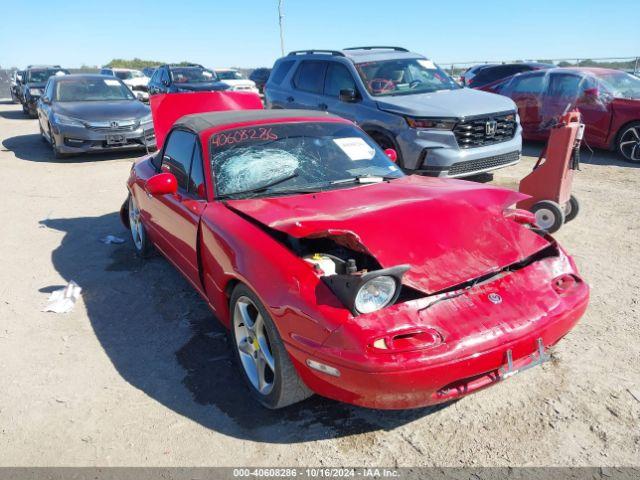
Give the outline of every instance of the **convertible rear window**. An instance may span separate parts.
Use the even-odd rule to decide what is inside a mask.
[[[405,175],[385,154],[375,142],[355,126],[342,123],[331,123],[309,122],[305,123],[260,125],[214,133],[210,139],[211,162],[216,196],[231,195],[269,185],[264,191],[250,193],[252,197],[257,193],[263,196],[338,188],[356,177],[375,177],[396,178]]]

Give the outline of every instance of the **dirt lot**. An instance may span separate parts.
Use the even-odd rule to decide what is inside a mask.
[[[582,214],[556,235],[574,256],[593,289],[591,305],[582,321],[556,348],[553,361],[447,407],[403,412],[379,412],[352,407],[316,397],[280,412],[265,411],[251,403],[233,365],[225,334],[187,283],[161,257],[139,262],[116,213],[125,195],[124,183],[135,156],[95,156],[56,161],[38,134],[37,121],[24,119],[18,107],[0,101],[0,244],[0,465],[40,466],[183,465],[384,465],[388,466],[573,465],[640,465],[640,449],[640,169],[621,162],[611,153],[585,153],[575,192],[582,202]],[[70,314],[41,313],[49,292],[73,279],[83,288],[82,299]],[[520,165],[496,173],[495,182],[511,186],[532,167],[533,157],[526,157]],[[124,245],[104,245],[98,240],[109,233],[128,239]],[[536,155],[541,145],[526,145],[526,154]]]

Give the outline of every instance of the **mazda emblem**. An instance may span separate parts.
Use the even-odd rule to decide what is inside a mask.
[[[499,304],[502,302],[502,298],[499,294],[495,293],[490,293],[488,296],[489,301],[494,304]]]

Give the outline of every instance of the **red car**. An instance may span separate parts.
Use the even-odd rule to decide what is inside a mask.
[[[375,142],[350,121],[318,111],[292,110],[244,110],[184,115],[174,123],[159,152],[134,163],[127,184],[129,195],[120,214],[130,229],[137,253],[144,257],[154,246],[186,277],[230,332],[239,366],[253,396],[268,408],[279,408],[301,400],[314,393],[348,403],[383,409],[412,408],[456,399],[546,360],[548,349],[569,332],[587,308],[589,290],[572,260],[550,236],[534,227],[532,214],[510,208],[524,196],[514,191],[471,182],[404,175]]]
[[[577,107],[582,115],[582,121],[586,124],[584,141],[590,146],[604,149],[615,150],[626,160],[632,162],[640,162],[640,78],[618,70],[598,68],[556,68],[541,71],[522,73],[508,78],[499,83],[486,86],[480,89],[508,96],[517,103],[524,139],[545,140],[549,132],[549,128],[555,119],[569,108]]]

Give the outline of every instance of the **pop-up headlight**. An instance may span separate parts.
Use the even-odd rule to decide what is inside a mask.
[[[338,298],[354,315],[370,313],[383,308],[391,304],[398,298],[401,288],[401,280],[404,273],[410,268],[407,264],[394,267],[363,273],[359,272],[326,276],[321,277]]]

